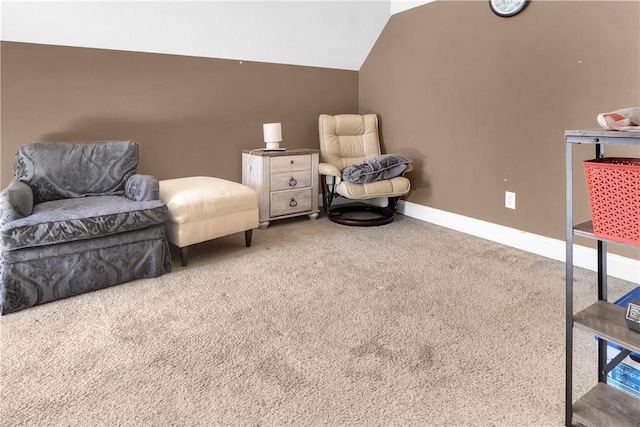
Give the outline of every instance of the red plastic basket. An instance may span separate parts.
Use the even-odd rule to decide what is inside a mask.
[[[584,163],[594,234],[598,237],[634,244],[640,244],[640,159],[634,158],[609,157],[585,161]]]

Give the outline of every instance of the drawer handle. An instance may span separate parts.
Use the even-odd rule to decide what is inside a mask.
[[[294,160],[290,160],[290,164],[294,164]]]
[[[289,201],[289,206],[292,207],[296,207],[298,203],[297,202],[294,198],[291,198],[290,203]]]
[[[289,182],[289,186],[291,187],[295,187],[297,185],[297,181],[292,177],[291,177]]]

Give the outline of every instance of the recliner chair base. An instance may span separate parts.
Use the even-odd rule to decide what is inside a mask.
[[[394,218],[394,214],[398,197],[389,197],[387,207],[381,207],[365,204],[354,204],[332,207],[329,205],[325,206],[325,212],[331,221],[339,224],[351,226],[378,226],[388,224],[392,222]]]
[[[331,221],[339,224],[353,226],[376,226],[388,224],[393,221],[394,217],[393,211],[392,213],[385,212],[385,208],[381,208],[373,206],[359,206],[350,205],[348,206],[343,206],[332,209],[328,216]],[[371,217],[358,218],[357,216],[349,216],[348,213],[373,213],[377,216]]]
[[[344,205],[332,208],[331,205],[334,199],[338,194],[334,193],[324,178],[322,181],[323,210],[331,221],[339,224],[351,226],[375,226],[384,225],[392,222],[393,220],[399,196],[392,197],[388,197],[388,202],[386,207],[380,207],[361,203],[355,204]],[[363,213],[368,215],[359,218],[354,215],[348,215],[353,213]]]

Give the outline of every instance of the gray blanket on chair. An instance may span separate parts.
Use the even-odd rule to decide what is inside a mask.
[[[358,184],[363,184],[383,180],[390,179],[401,175],[406,169],[411,160],[399,155],[388,154],[369,158],[360,164],[346,167],[341,171],[342,179],[346,181]]]

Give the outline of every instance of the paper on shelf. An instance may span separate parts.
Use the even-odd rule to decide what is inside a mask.
[[[631,107],[617,110],[611,112],[598,114],[597,119],[598,124],[605,129],[612,130],[640,130],[640,107]]]

